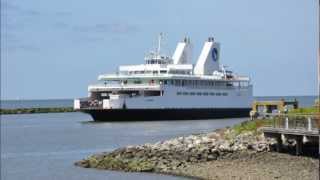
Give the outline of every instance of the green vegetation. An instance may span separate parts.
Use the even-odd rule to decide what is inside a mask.
[[[258,129],[261,127],[265,126],[269,126],[273,125],[274,122],[278,123],[283,121],[284,119],[279,116],[274,116],[276,117],[271,117],[267,119],[257,119],[250,121],[246,121],[236,125],[232,127],[232,130],[234,130],[236,136],[237,135],[247,132],[250,132],[259,133]],[[313,115],[319,113],[319,107],[315,106],[311,107],[309,107],[294,109],[290,110],[287,115],[290,117],[291,116],[295,117],[295,121],[300,120],[306,120],[306,117],[298,115]]]
[[[315,106],[319,106],[320,104],[320,98],[317,98],[315,101]]]
[[[247,121],[243,122],[232,127],[236,134],[237,135],[247,132],[251,132],[258,133],[258,129],[263,126],[267,125],[271,125],[273,121],[273,119],[255,119],[257,120]]]
[[[309,107],[303,108],[293,109],[288,112],[288,114],[312,114],[319,113],[319,107],[313,106],[315,107]]]
[[[54,108],[28,108],[10,109],[0,109],[0,114],[23,114],[40,113],[50,113],[67,112],[74,112],[74,109],[71,107],[58,107]]]

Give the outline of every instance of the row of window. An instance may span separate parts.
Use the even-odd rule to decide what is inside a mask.
[[[163,83],[166,84],[177,86],[186,86],[193,87],[204,86],[208,87],[213,86],[232,86],[239,85],[235,83],[237,82],[231,83],[233,82],[216,81],[210,80],[212,81],[206,80],[164,80]]]
[[[137,80],[130,81],[126,80],[118,81],[119,83],[128,84],[152,84],[157,83],[155,84],[160,84],[176,86],[187,87],[193,87],[191,88],[198,87],[247,87],[249,84],[249,82],[228,82],[224,81],[206,80],[181,80],[177,79],[167,80],[162,80],[146,79],[142,81],[141,79],[137,79]],[[105,81],[104,84],[109,84],[109,82]]]
[[[228,93],[224,92],[177,92],[177,95],[185,95],[196,96],[194,95],[201,96],[228,96]]]

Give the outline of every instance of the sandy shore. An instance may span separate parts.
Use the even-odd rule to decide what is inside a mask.
[[[241,180],[267,180],[271,179],[290,180],[319,180],[319,160],[315,158],[306,157],[300,156],[295,156],[287,154],[271,152],[266,152],[262,153],[256,153],[244,155],[240,157],[234,159],[230,158],[226,159],[223,159],[201,163],[191,164],[183,168],[181,168],[169,172],[173,174],[195,177],[202,179],[206,179],[223,180],[228,179]]]

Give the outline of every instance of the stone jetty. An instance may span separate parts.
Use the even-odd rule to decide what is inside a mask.
[[[70,112],[74,112],[76,111],[72,108],[74,107],[53,107],[47,108],[43,107],[45,108],[26,108],[8,109],[0,109],[0,114],[25,114],[42,113],[53,113]]]
[[[111,152],[107,152],[93,155],[83,160],[76,162],[75,165],[87,168],[94,168],[112,170],[130,171],[137,172],[148,172],[169,173],[177,169],[184,168],[192,164],[217,160],[227,158],[236,158],[244,153],[259,153],[269,151],[271,146],[276,142],[274,140],[264,138],[262,134],[254,132],[244,132],[238,135],[232,128],[227,128],[204,134],[191,135],[184,137],[179,137],[164,141],[162,141],[152,144],[148,144],[133,146],[129,146],[117,149]]]

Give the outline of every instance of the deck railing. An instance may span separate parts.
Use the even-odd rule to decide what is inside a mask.
[[[155,90],[159,90],[161,86],[160,84],[152,83],[154,84],[149,83],[151,84],[106,84],[108,85],[101,84],[91,85],[88,87],[89,91],[94,90],[98,90],[105,91],[105,89],[129,89],[127,90],[134,89],[132,90],[139,89],[146,89]]]

